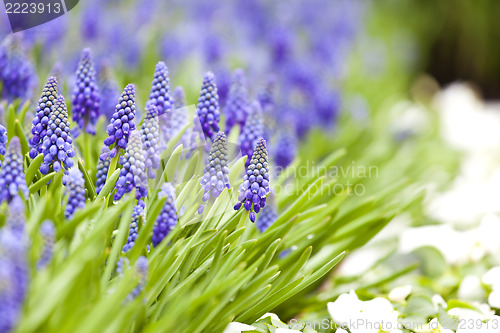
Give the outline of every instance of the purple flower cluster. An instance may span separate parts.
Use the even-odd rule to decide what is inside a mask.
[[[29,142],[31,149],[29,155],[33,159],[40,153],[43,151],[42,142],[46,134],[49,121],[49,116],[52,108],[58,96],[57,85],[57,80],[54,76],[50,77],[45,85],[39,100],[35,115],[32,122],[32,136]]]
[[[6,152],[6,147],[8,140],[7,132],[5,127],[4,126],[0,124],[0,155],[4,156]],[[0,165],[1,167],[2,163],[0,160]]]
[[[23,169],[23,156],[21,150],[20,142],[18,137],[13,137],[10,142],[4,160],[4,165],[0,172],[0,202],[9,201],[13,199],[16,196],[20,194],[26,199],[28,198],[29,194],[28,188],[26,184],[25,175]]]
[[[114,146],[109,152],[110,157],[115,157],[117,154],[119,149],[126,149],[130,133],[135,129],[135,125],[134,121],[136,109],[135,104],[135,88],[133,84],[130,84],[126,86],[115,107],[115,111],[107,128],[108,137],[104,140],[104,144],[109,147]]]
[[[256,215],[261,209],[265,207],[266,197],[269,192],[269,173],[268,156],[265,139],[262,139],[258,141],[252,157],[250,165],[247,167],[247,171],[239,188],[239,194],[238,198],[239,202],[234,207],[235,210],[239,210],[243,204],[246,210],[251,212],[249,216],[251,221],[255,223]]]
[[[145,154],[145,165],[147,172],[149,178],[154,179],[156,175],[156,171],[160,165],[159,140],[159,125],[158,112],[156,106],[152,104],[148,104],[146,107],[146,115],[144,119],[140,130],[142,139],[143,150]]]
[[[228,95],[227,102],[225,106],[226,122],[226,133],[230,132],[233,126],[239,124],[242,129],[250,111],[250,106],[245,75],[242,69],[236,69],[233,74],[231,87]]]
[[[160,61],[156,66],[150,94],[148,103],[150,103],[156,106],[158,110],[158,114],[162,115],[170,111],[172,106],[173,102],[170,96],[169,74],[168,69],[164,62]]]
[[[53,222],[49,220],[45,220],[40,226],[40,233],[43,239],[43,247],[42,254],[37,263],[37,268],[42,269],[46,267],[52,260],[53,250],[55,239],[55,235],[56,231]]]
[[[152,242],[154,247],[157,247],[170,232],[174,229],[177,224],[178,220],[176,209],[175,196],[175,189],[170,183],[166,183],[162,185],[161,190],[158,195],[159,198],[167,197],[162,209],[156,221],[153,229]]]
[[[264,208],[262,210],[256,222],[256,226],[259,230],[262,234],[263,233],[276,221],[278,216],[276,206],[273,199],[271,193],[271,197],[269,201],[268,200],[268,205]]]
[[[99,88],[96,81],[96,74],[90,49],[87,48],[83,50],[76,74],[76,81],[73,91],[72,100],[73,110],[72,108],[73,119],[80,129],[85,129],[88,134],[96,135],[95,126],[99,113],[100,98],[99,93]],[[78,135],[78,130],[76,130],[74,134]]]
[[[297,139],[295,135],[291,130],[284,130],[280,131],[277,137],[273,148],[274,162],[277,167],[281,168],[285,168],[291,164],[297,154]]]
[[[7,216],[7,225],[14,230],[19,233],[23,232],[25,228],[26,221],[25,206],[24,202],[20,196],[15,196],[9,204],[9,208]]]
[[[124,155],[120,157],[120,163],[122,167],[120,171],[118,180],[115,186],[117,190],[114,197],[114,200],[118,201],[127,193],[131,192],[133,188],[136,188],[136,198],[139,199],[147,196],[147,178],[145,172],[145,162],[144,153],[142,147],[141,136],[138,131],[132,131],[130,135],[130,141]]]
[[[229,174],[228,161],[227,141],[226,136],[223,132],[218,132],[212,145],[208,162],[204,169],[204,175],[201,179],[200,183],[202,186],[204,191],[203,200],[203,204],[200,205],[197,213],[202,214],[206,203],[209,199],[211,193],[215,198],[218,197],[223,190],[230,187],[228,175]]]
[[[125,253],[131,249],[135,244],[138,234],[139,224],[140,220],[145,221],[145,216],[144,209],[145,205],[143,201],[139,200],[137,204],[135,205],[132,213],[131,222],[129,226],[129,232],[126,243],[123,247],[122,251]]]
[[[46,134],[43,139],[42,147],[44,156],[44,160],[40,168],[41,174],[47,174],[51,166],[55,172],[59,172],[62,168],[67,169],[73,167],[74,163],[72,159],[75,155],[75,152],[72,145],[73,141],[71,136],[67,110],[64,97],[60,94],[54,104],[49,115],[49,117]]]
[[[169,139],[176,135],[187,123],[186,110],[185,111],[186,103],[184,90],[181,86],[177,86],[173,93],[173,99],[174,105],[171,117],[168,128],[168,139]]]
[[[96,186],[96,190],[97,194],[99,194],[106,182],[111,159],[109,155],[109,149],[110,148],[105,145],[101,148],[101,153],[99,159],[97,163]]]
[[[220,111],[218,101],[217,87],[215,81],[215,77],[213,73],[207,72],[204,77],[203,83],[197,105],[196,114],[199,119],[205,137],[213,139],[214,133],[219,131]]]
[[[120,96],[120,90],[118,85],[112,73],[111,66],[105,63],[100,66],[98,74],[98,84],[101,98],[100,103],[100,107],[99,112],[105,115],[107,120],[111,119],[115,110],[116,102]]]
[[[276,79],[274,76],[270,76],[267,80],[267,81],[264,87],[260,93],[259,93],[257,98],[260,103],[262,108],[265,112],[269,112],[269,110],[273,108],[275,103],[274,91],[275,89]]]
[[[67,204],[65,210],[65,217],[68,219],[72,217],[76,211],[81,209],[85,207],[86,193],[85,187],[85,183],[82,172],[76,167],[70,169],[63,177],[63,183],[65,184],[66,188],[65,194],[68,198]]]
[[[1,97],[11,101],[17,98],[26,99],[30,98],[30,94],[36,83],[36,73],[33,65],[26,57],[27,52],[22,48],[20,38],[15,35],[11,35],[5,39],[3,43],[0,46],[0,81],[3,87],[1,93]]]
[[[259,139],[263,138],[264,131],[262,113],[260,103],[256,101],[254,101],[251,108],[251,112],[240,134],[239,139],[239,144],[242,155],[247,157],[245,165],[247,168],[250,163],[250,159],[256,144]]]
[[[142,256],[140,256],[137,260],[135,266],[136,271],[139,277],[139,285],[135,288],[132,291],[127,297],[128,300],[132,300],[136,298],[137,298],[144,288],[146,283],[148,270],[148,261],[146,257]]]

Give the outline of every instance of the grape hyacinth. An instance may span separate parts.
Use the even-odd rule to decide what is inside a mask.
[[[261,92],[258,95],[258,101],[260,102],[262,109],[265,112],[269,112],[269,110],[273,108],[275,103],[274,98],[274,94],[276,78],[274,76],[270,76]]]
[[[271,193],[269,201],[268,199],[268,205],[264,208],[262,210],[256,222],[256,226],[259,230],[262,234],[263,233],[276,221],[278,216],[276,206]]]
[[[78,136],[78,128],[86,131],[88,133],[94,135],[96,134],[95,126],[99,113],[100,98],[99,93],[99,88],[96,81],[96,74],[90,49],[87,48],[83,50],[76,74],[76,82],[73,90],[72,101],[73,108],[72,113],[73,119],[78,126],[74,131],[74,135]]]
[[[245,74],[242,69],[238,69],[233,72],[232,82],[225,107],[226,121],[226,134],[229,134],[233,126],[239,124],[242,129],[244,125],[247,117],[250,112],[250,104],[247,90]]]
[[[75,155],[75,152],[72,145],[73,141],[71,136],[67,110],[65,100],[63,96],[60,93],[52,108],[49,117],[46,134],[44,136],[42,145],[44,157],[43,163],[41,164],[40,171],[43,174],[47,174],[51,166],[55,172],[59,172],[62,168],[67,169],[73,167],[74,163],[72,159]]]
[[[175,194],[175,189],[170,183],[166,183],[162,185],[161,190],[158,195],[158,198],[166,197],[166,200],[162,209],[155,223],[153,230],[152,242],[154,247],[157,247],[162,241],[175,227],[177,225],[178,219],[176,211]]]
[[[99,113],[105,115],[108,120],[112,118],[115,109],[116,103],[120,96],[120,90],[118,85],[112,73],[111,65],[104,63],[100,67],[98,74],[98,84],[101,98],[100,103]]]
[[[151,91],[148,102],[156,106],[158,110],[158,113],[160,116],[170,111],[173,104],[173,100],[171,99],[169,89],[170,91],[169,80],[169,74],[168,69],[164,62],[160,61],[156,66]]]
[[[263,121],[261,108],[259,102],[255,101],[252,104],[252,110],[240,134],[239,139],[239,144],[242,155],[247,157],[245,164],[246,168],[250,163],[250,159],[256,144],[259,139],[263,138],[264,131],[263,130]]]
[[[156,171],[160,165],[159,140],[159,131],[158,112],[156,106],[152,104],[148,104],[146,107],[146,116],[142,123],[141,130],[142,141],[143,149],[145,156],[145,166],[147,170],[147,174],[149,178],[154,179],[156,175]]]
[[[290,165],[296,156],[297,154],[297,139],[295,135],[289,130],[282,130],[278,135],[275,143],[273,148],[274,162],[277,167],[283,169]]]
[[[9,204],[9,208],[7,217],[7,223],[9,227],[18,233],[22,233],[24,231],[26,222],[25,205],[23,201],[20,196],[15,196]]]
[[[66,187],[65,195],[69,198],[65,210],[65,217],[68,219],[72,217],[76,211],[85,207],[86,193],[85,187],[85,183],[82,172],[78,168],[74,167],[69,170],[63,177],[63,182]]]
[[[4,156],[6,152],[6,147],[8,140],[7,132],[5,127],[4,126],[0,124],[0,155]],[[0,160],[0,168],[2,164],[2,163]]]
[[[239,188],[239,194],[238,198],[239,202],[234,206],[234,210],[239,210],[243,204],[246,210],[251,212],[249,216],[251,221],[255,223],[256,215],[261,209],[265,207],[266,200],[266,196],[269,192],[269,173],[268,156],[265,139],[262,139],[258,141],[252,157],[251,162],[243,179],[243,182]]]
[[[229,173],[229,168],[227,167],[228,161],[228,156],[226,136],[223,132],[218,132],[212,145],[208,162],[204,169],[204,175],[201,179],[200,183],[202,186],[204,191],[203,200],[203,204],[200,205],[197,212],[202,215],[206,202],[208,201],[211,193],[216,199],[224,189],[230,187],[228,175]]]
[[[205,74],[205,75],[199,97],[196,112],[197,117],[198,117],[204,133],[207,138],[213,139],[214,133],[219,131],[219,127],[220,113],[218,101],[217,87],[215,81],[215,77],[213,73],[209,72]]]
[[[43,248],[41,256],[37,263],[37,269],[43,269],[48,265],[52,259],[55,236],[56,231],[53,223],[49,220],[45,220],[40,227],[40,234],[42,235],[43,243]]]
[[[26,184],[25,175],[23,169],[23,156],[21,150],[20,142],[18,137],[13,137],[10,142],[8,148],[4,161],[4,165],[0,172],[0,202],[8,202],[21,193],[26,200],[29,196],[28,188]]]
[[[135,288],[132,291],[127,297],[129,301],[134,299],[137,298],[144,288],[146,282],[148,270],[148,261],[146,257],[142,256],[140,256],[137,260],[135,266],[136,271],[139,277],[139,285]]]
[[[99,194],[106,182],[111,159],[110,158],[109,153],[109,149],[105,144],[101,149],[101,153],[99,159],[97,163],[96,186],[96,193]]]
[[[30,94],[36,83],[36,72],[31,62],[24,56],[29,53],[22,48],[20,37],[11,34],[0,46],[0,81],[3,87],[0,96],[10,101],[11,101],[17,98],[26,99],[31,98]]]
[[[40,153],[43,151],[42,144],[43,138],[45,137],[49,120],[49,115],[58,96],[57,87],[57,78],[51,75],[45,85],[39,100],[35,115],[32,122],[32,136],[29,143],[31,149],[29,155],[33,159]]]
[[[168,130],[168,139],[169,139],[175,136],[187,123],[186,111],[185,109],[186,105],[185,94],[183,88],[179,86],[175,88],[173,94],[173,98],[174,106],[172,111],[172,115],[169,123]]]
[[[132,213],[131,222],[129,226],[129,232],[126,243],[123,247],[122,251],[125,253],[131,249],[134,245],[138,235],[138,231],[140,219],[145,220],[144,209],[145,205],[143,201],[139,200],[137,204],[135,205]]]
[[[113,199],[116,201],[120,200],[124,194],[131,192],[133,188],[136,188],[136,199],[144,198],[147,194],[146,183],[147,185],[147,180],[145,172],[145,160],[142,147],[141,136],[137,130],[130,133],[130,141],[125,153],[120,159],[120,164],[123,166],[120,171],[118,180],[115,186],[117,190]]]
[[[104,140],[104,144],[110,148],[114,143],[115,146],[110,150],[109,154],[112,158],[116,156],[119,149],[126,149],[130,134],[135,129],[135,125],[134,121],[136,109],[135,104],[135,88],[133,84],[130,84],[126,86],[115,107],[115,111],[107,128],[108,137]]]

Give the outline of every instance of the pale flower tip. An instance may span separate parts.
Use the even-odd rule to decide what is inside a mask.
[[[397,287],[391,290],[391,291],[388,296],[389,300],[393,302],[399,303],[403,303],[407,297],[408,297],[412,290],[412,286],[411,285],[407,285],[405,286]]]
[[[223,333],[242,333],[242,332],[255,330],[257,329],[253,326],[237,322],[232,322],[228,324],[228,326],[224,329]]]

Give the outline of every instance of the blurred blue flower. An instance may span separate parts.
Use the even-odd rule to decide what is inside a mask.
[[[220,111],[218,101],[217,87],[215,81],[215,77],[213,73],[207,72],[204,77],[203,83],[197,105],[196,114],[198,117],[203,131],[206,137],[212,139],[215,133],[219,131]]]
[[[246,168],[250,163],[251,158],[256,144],[258,140],[263,138],[264,133],[262,112],[261,110],[260,103],[255,100],[252,104],[250,114],[246,121],[244,126],[241,131],[238,141],[239,141],[240,150],[243,156],[247,155],[247,159],[245,163]]]
[[[66,188],[65,193],[66,197],[68,198],[65,210],[65,217],[68,219],[72,218],[75,212],[85,207],[86,194],[85,183],[82,172],[77,168],[75,167],[68,170],[67,174],[63,175],[63,182]]]
[[[46,267],[50,263],[52,259],[56,231],[53,222],[49,220],[45,220],[40,226],[40,233],[42,237],[43,241],[43,248],[42,253],[37,263],[37,269],[42,269]]]
[[[161,190],[158,195],[158,199],[166,197],[166,200],[162,209],[158,216],[153,229],[152,242],[154,247],[157,247],[166,236],[174,229],[178,222],[175,199],[176,201],[175,193],[175,189],[170,183],[166,183],[162,185]]]
[[[123,247],[122,251],[125,253],[131,249],[135,244],[138,234],[139,224],[140,220],[145,221],[144,209],[145,205],[143,201],[139,200],[137,204],[134,207],[131,219],[131,222],[129,226],[129,232],[126,243]]]
[[[26,182],[23,167],[23,156],[21,150],[20,142],[18,137],[13,137],[10,142],[4,160],[4,165],[0,172],[0,202],[9,201],[20,194],[27,200],[29,196],[29,191]]]
[[[146,107],[146,116],[142,124],[140,131],[141,132],[143,149],[145,156],[145,166],[147,170],[147,174],[149,178],[154,179],[156,175],[156,171],[160,166],[159,137],[159,125],[158,112],[156,106],[152,104],[148,104]]]
[[[229,134],[233,126],[238,125],[243,128],[247,117],[250,112],[250,104],[248,95],[245,75],[242,69],[236,69],[233,74],[231,87],[228,96],[224,111],[226,118],[226,134]]]

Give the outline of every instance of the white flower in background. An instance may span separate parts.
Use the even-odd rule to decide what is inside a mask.
[[[471,304],[476,310],[465,308],[453,308],[448,311],[448,314],[462,321],[484,321],[492,319],[496,312],[492,310],[488,304],[474,302]],[[500,321],[499,323],[499,330],[500,328]]]
[[[348,328],[353,333],[368,333],[389,332],[398,325],[397,321],[399,314],[393,307],[389,300],[379,297],[373,299],[369,301],[361,301],[357,296],[353,290],[349,293],[340,295],[335,302],[331,302],[327,304],[328,311],[333,320],[340,324],[357,323],[361,322],[367,325],[358,325]]]
[[[439,307],[445,308],[445,309],[447,308],[447,304],[446,302],[441,295],[437,294],[434,294],[431,299],[435,309],[437,312],[439,309]]]
[[[467,301],[475,301],[483,299],[485,295],[484,291],[482,287],[480,277],[473,275],[466,275],[462,280],[459,287],[457,294],[459,299]]]
[[[276,328],[275,333],[301,333],[301,331],[292,329],[280,328]]]
[[[237,322],[230,322],[223,332],[224,333],[241,333],[243,332],[255,330],[256,328],[250,325],[245,324]]]
[[[389,300],[393,301],[391,302],[403,303],[407,297],[408,297],[412,290],[412,286],[410,285],[405,285],[407,286],[397,287],[391,290],[388,296]]]
[[[371,268],[382,258],[387,254],[389,250],[378,247],[363,247],[349,254],[344,260],[342,260],[336,273],[341,276],[358,276],[364,273]]]
[[[489,305],[494,308],[500,308],[500,265],[492,268],[482,276],[482,281],[484,284],[489,286],[492,290],[489,295],[488,300]]]
[[[414,330],[417,333],[454,333],[452,330],[448,329],[442,327],[437,318],[434,318],[427,324],[420,327],[417,326]]]
[[[391,119],[393,119],[390,125],[391,132],[395,134],[397,139],[403,139],[407,137],[421,133],[429,129],[429,118],[426,109],[418,104],[412,103],[409,101],[400,101],[393,106],[390,111]]]
[[[463,324],[458,326],[456,333],[498,333],[500,330],[500,316],[495,315],[485,323],[481,322],[470,322],[472,323],[467,322]],[[469,324],[473,327],[468,326]]]

